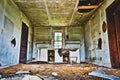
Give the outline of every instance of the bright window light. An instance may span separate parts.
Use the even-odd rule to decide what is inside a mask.
[[[62,32],[55,32],[54,35],[54,48],[62,48]]]

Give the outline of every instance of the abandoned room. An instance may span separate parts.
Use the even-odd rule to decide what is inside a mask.
[[[120,80],[120,0],[0,0],[0,80]]]

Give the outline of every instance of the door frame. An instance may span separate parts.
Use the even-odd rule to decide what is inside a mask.
[[[107,19],[108,27],[108,33],[109,45],[110,55],[111,63],[112,67],[116,68],[120,68],[120,45],[118,44],[120,44],[118,40],[120,39],[120,34],[119,36],[120,30],[119,31],[120,27],[119,29],[120,26],[120,22],[119,24],[120,21],[119,16],[120,18],[120,14],[117,13],[117,8],[120,4],[119,5],[120,1],[120,0],[115,0],[106,10]]]
[[[27,61],[27,54],[28,40],[28,26],[23,22],[22,21],[22,26],[21,37],[20,50],[19,63],[24,63],[24,65]]]

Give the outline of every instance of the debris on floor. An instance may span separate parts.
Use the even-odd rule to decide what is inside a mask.
[[[6,68],[0,69],[0,76],[1,74],[2,78],[18,78],[16,79],[7,79],[8,80],[21,80],[26,76],[24,75],[37,76],[40,78],[44,80],[107,80],[109,79],[102,78],[95,76],[88,75],[88,73],[93,72],[91,71],[96,71],[98,68],[98,66],[91,64],[73,64],[69,66],[68,65],[70,64],[44,64],[40,63],[42,64],[20,64],[13,66],[12,66]],[[6,80],[4,79],[2,79],[4,80]]]
[[[16,74],[29,74],[31,72],[27,71],[20,71],[16,72]]]
[[[71,64],[66,65],[69,66],[69,67],[73,65]]]
[[[17,76],[11,77],[1,78],[0,80],[43,80],[43,79],[35,75],[23,75],[25,76],[21,75],[23,76],[19,76],[15,75]]]
[[[106,69],[104,70],[106,74],[113,75],[120,77],[120,69]]]
[[[120,80],[120,78],[116,76],[107,74],[102,70],[95,70],[97,71],[93,71],[88,74],[89,75],[95,76],[108,79],[113,80]]]
[[[37,76],[27,75],[21,80],[43,80]]]
[[[52,72],[52,76],[58,77],[56,76],[58,76],[58,73],[56,72]]]
[[[55,77],[49,76],[43,76],[39,75],[39,77],[40,77],[44,80],[55,80]]]
[[[0,80],[22,80],[24,78],[21,76],[15,76],[13,77],[8,77],[0,78]]]

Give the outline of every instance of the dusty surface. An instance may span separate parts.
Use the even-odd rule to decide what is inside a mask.
[[[14,76],[17,71],[30,71],[31,74],[40,75],[49,76],[53,76],[52,74],[53,73],[57,73],[57,76],[54,76],[55,78],[59,80],[107,80],[105,79],[99,78],[97,77],[89,76],[88,73],[98,69],[100,67],[91,64],[87,64],[83,63],[85,64],[72,64],[74,65],[66,64],[20,64],[6,68],[2,69],[0,69],[0,75],[1,75],[5,77],[12,76]],[[110,74],[111,72],[113,73],[113,72],[114,71],[109,69],[108,70],[105,68],[103,68],[106,72]],[[120,70],[114,70],[116,74],[114,75],[120,76]]]
[[[114,75],[120,77],[120,69],[114,69],[110,70],[112,69],[103,70],[105,71],[105,73],[112,75]]]

